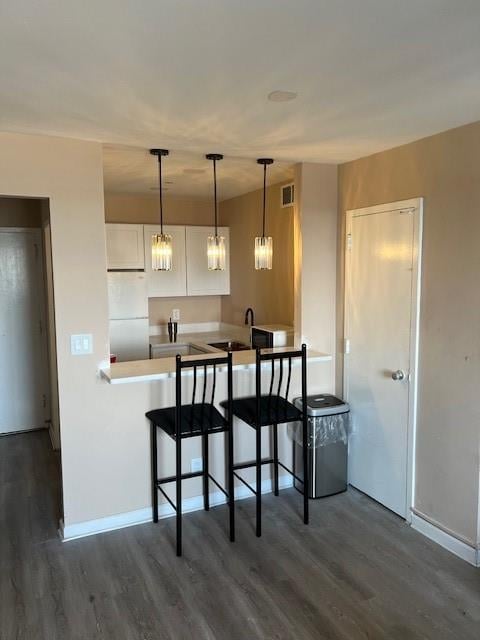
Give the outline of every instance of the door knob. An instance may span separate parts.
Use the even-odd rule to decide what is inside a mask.
[[[400,370],[395,370],[397,371],[392,372],[391,376],[393,381],[401,381],[405,379],[405,375],[404,371]]]

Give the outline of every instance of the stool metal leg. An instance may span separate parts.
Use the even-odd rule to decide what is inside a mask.
[[[307,377],[306,354],[306,345],[302,343],[302,417],[303,427],[302,431],[303,441],[303,457],[304,479],[304,523],[309,524],[309,490],[310,486],[309,481],[308,456],[308,427],[307,404]]]
[[[181,476],[182,472],[181,465],[181,438],[177,438],[176,441],[176,552],[177,556],[182,556],[182,481]]]
[[[231,424],[228,431],[228,486],[229,508],[230,541],[235,542],[235,527],[234,504],[234,472],[233,468],[234,464],[233,443],[233,425]]]
[[[261,428],[259,424],[256,430],[256,536],[259,537],[261,536],[261,486],[262,482],[261,477]]]
[[[273,428],[273,455],[274,463],[273,461],[274,471],[274,495],[277,496],[279,495],[279,467],[278,460],[279,462],[278,451],[278,425],[274,423]]]
[[[204,505],[204,509],[209,512],[209,480],[208,476],[209,472],[209,455],[208,438],[208,434],[204,433],[202,436],[202,453],[203,475],[203,485]]]
[[[152,500],[153,520],[154,524],[158,522],[158,493],[157,482],[158,478],[157,457],[157,426],[151,421],[151,464]]]
[[[228,363],[229,367],[227,384],[228,388],[228,405],[227,409],[228,423],[228,430],[227,434],[228,442],[228,492],[229,514],[230,541],[235,542],[235,515],[234,511],[235,507],[234,482],[234,455],[233,412],[233,380],[231,364],[232,364],[232,352],[228,353]]]
[[[308,457],[308,448],[307,429],[308,431],[307,419],[305,416],[303,419],[303,457],[304,479],[304,523],[307,524],[309,523],[309,500],[308,496],[309,492],[309,480]]]

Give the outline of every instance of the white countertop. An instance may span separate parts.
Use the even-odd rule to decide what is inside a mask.
[[[136,382],[146,382],[169,379],[175,376],[176,362],[175,356],[155,359],[124,362],[111,364],[109,368],[101,370],[101,376],[111,384],[118,384]],[[256,363],[256,350],[235,351],[232,355],[234,369],[255,369]],[[333,356],[311,350],[307,350],[307,358],[309,363],[314,362],[331,361]],[[215,352],[199,355],[183,356],[182,361],[193,360],[197,361],[203,358],[211,359],[216,357],[220,358],[225,357],[225,352],[217,350]],[[263,349],[263,353],[285,352],[298,350],[298,348],[290,347],[279,347],[271,349]],[[198,340],[199,334],[191,334],[196,336],[195,340],[188,341],[192,345],[206,346]],[[301,363],[299,358],[291,364]],[[184,343],[184,335],[180,341]],[[155,336],[161,339],[165,336]],[[216,341],[217,337],[212,340],[208,341]],[[218,341],[226,338],[222,337]]]
[[[229,327],[228,330],[224,329],[216,331],[207,332],[185,333],[179,333],[177,336],[177,344],[200,344],[208,348],[208,344],[214,342],[229,341],[233,340],[247,344],[250,342],[250,326],[244,327]],[[165,334],[163,335],[151,335],[149,341],[151,348],[162,345],[175,344],[169,342],[169,336]]]

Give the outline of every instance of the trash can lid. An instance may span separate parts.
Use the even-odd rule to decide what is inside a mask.
[[[346,413],[349,411],[349,404],[330,394],[317,394],[315,395],[307,396],[307,414],[310,416],[322,416]],[[302,404],[302,397],[294,398],[294,403],[297,408],[301,408]]]

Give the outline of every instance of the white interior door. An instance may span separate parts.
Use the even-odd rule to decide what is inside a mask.
[[[418,254],[421,220],[421,199],[348,212],[347,225],[345,332],[346,342],[345,369],[345,395],[351,405],[352,427],[349,442],[349,482],[404,518],[409,518],[409,507],[411,503],[415,412],[419,277]]]
[[[47,361],[44,323],[43,274],[40,231],[35,229],[0,229],[0,434],[44,427],[49,374]]]

